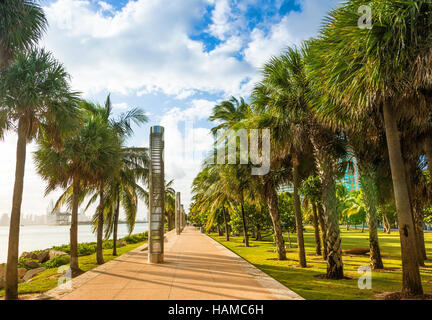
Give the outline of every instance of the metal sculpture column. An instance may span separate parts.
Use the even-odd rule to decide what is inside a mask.
[[[181,215],[180,196],[180,192],[178,192],[176,193],[175,204],[175,222],[176,234],[179,235],[180,235],[181,231]]]
[[[181,204],[181,228],[182,232],[185,226],[185,213],[183,204]]]
[[[149,195],[149,242],[148,263],[162,263],[164,256],[164,222],[163,224],[164,201],[164,128],[160,126],[152,126],[150,134],[150,154]]]

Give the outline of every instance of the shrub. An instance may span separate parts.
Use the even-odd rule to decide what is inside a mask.
[[[70,256],[68,255],[60,255],[56,256],[52,259],[42,264],[44,267],[49,268],[54,268],[59,267],[66,264],[70,263]]]
[[[113,241],[109,240],[105,241],[103,243],[103,249],[112,249],[113,247]]]
[[[78,245],[78,256],[85,256],[90,255],[96,252],[96,243],[81,243],[79,244]]]
[[[123,240],[127,242],[129,244],[133,244],[137,243],[142,242],[148,239],[148,233],[146,232],[142,233],[127,236],[122,239]]]
[[[86,256],[92,254],[96,252],[96,243],[79,243],[78,246],[78,256]],[[53,250],[62,251],[66,253],[70,254],[70,245],[64,245],[60,246],[56,246],[52,247]]]

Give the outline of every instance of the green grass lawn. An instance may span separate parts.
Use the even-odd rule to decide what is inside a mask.
[[[359,290],[358,285],[358,279],[361,275],[357,271],[360,266],[369,265],[369,255],[353,256],[343,255],[344,271],[346,276],[354,278],[347,280],[328,280],[315,277],[326,272],[326,262],[322,260],[320,256],[315,256],[315,245],[313,228],[307,227],[304,234],[307,257],[308,268],[301,269],[293,266],[298,264],[298,254],[296,248],[288,249],[287,257],[289,261],[278,261],[274,246],[270,237],[265,238],[264,241],[251,241],[251,247],[245,248],[242,242],[242,237],[232,237],[228,243],[225,238],[212,234],[210,236],[260,269],[300,295],[306,299],[318,299],[323,300],[340,299],[344,300],[371,299],[379,299],[376,295],[383,292],[400,291],[402,278],[401,267],[399,233],[393,230],[390,235],[379,232],[379,237],[384,266],[390,269],[381,271],[374,271],[372,275],[372,289]],[[368,234],[367,228],[363,234],[360,230],[348,230],[342,229],[341,233],[343,249],[368,247]],[[426,263],[427,268],[421,268],[422,281],[425,292],[432,293],[432,263],[429,259]],[[432,258],[432,233],[425,233],[428,258]],[[296,234],[291,236],[292,245],[296,247]]]
[[[18,290],[19,294],[29,294],[42,293],[50,290],[58,286],[58,278],[62,275],[58,272],[58,268],[51,268],[46,270],[35,276],[31,282],[23,283],[18,284]],[[84,271],[88,271],[98,266],[96,262],[96,253],[86,256],[79,257],[79,264],[80,268]],[[148,241],[133,244],[129,244],[125,246],[117,248],[118,255],[121,255],[130,251],[142,245]],[[116,257],[112,255],[112,249],[103,249],[105,263],[110,261],[116,258]],[[0,291],[0,297],[4,297],[4,289]]]

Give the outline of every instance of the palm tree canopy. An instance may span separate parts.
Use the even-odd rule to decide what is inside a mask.
[[[325,25],[318,40],[313,41],[311,46],[310,73],[321,93],[317,106],[320,112],[335,113],[340,115],[349,114],[353,117],[377,107],[382,103],[389,100],[397,101],[403,106],[394,110],[400,117],[408,113],[412,116],[423,114],[420,105],[428,105],[420,91],[430,87],[432,55],[430,37],[432,30],[432,5],[431,1],[407,0],[378,0],[373,2],[362,0],[350,0],[335,10],[327,17]],[[373,28],[369,30],[358,28],[359,15],[358,8],[362,5],[369,5],[373,13]],[[408,101],[417,100],[416,109]]]
[[[0,68],[9,64],[13,57],[18,51],[29,50],[37,43],[45,31],[48,23],[43,11],[41,7],[33,0],[6,0],[0,2]]]
[[[244,98],[240,98],[240,100],[232,96],[230,100],[223,101],[219,104],[214,107],[212,114],[209,118],[210,121],[220,122],[216,127],[212,128],[212,132],[215,134],[220,129],[225,129],[232,128],[236,124],[247,117],[250,112],[250,106],[245,102]]]
[[[78,114],[78,93],[72,92],[69,83],[69,76],[62,65],[48,52],[42,49],[17,54],[16,58],[7,68],[0,70],[0,114],[6,111],[8,121],[15,126],[20,119],[25,127],[26,139],[30,141],[42,135],[50,138],[52,143],[57,147],[61,147],[62,139],[65,133],[69,133],[77,128]]]
[[[41,140],[39,148],[35,153],[35,159],[37,172],[48,182],[47,193],[58,187],[66,188],[71,185],[74,179],[80,179],[84,188],[94,188],[97,184],[102,176],[108,171],[116,171],[119,164],[118,156],[119,152],[119,144],[116,135],[105,124],[93,119],[89,119],[81,125],[79,132],[65,142],[64,147],[60,152],[53,148],[49,141]]]
[[[100,118],[102,122],[103,121],[109,123],[115,132],[121,137],[129,137],[133,134],[132,123],[139,125],[147,122],[148,118],[142,109],[138,108],[133,108],[125,112],[120,114],[117,118],[113,118],[113,110],[110,95],[108,95],[104,105],[89,103],[91,102],[86,102],[84,106],[90,113],[92,116]]]

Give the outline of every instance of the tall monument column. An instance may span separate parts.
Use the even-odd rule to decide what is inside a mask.
[[[164,186],[165,182],[164,175],[164,128],[160,126],[152,126],[150,133],[150,151],[149,190],[149,240],[148,263],[162,263],[164,255],[164,219],[163,215],[164,211]]]
[[[181,217],[180,192],[178,192],[176,193],[175,204],[175,222],[176,234],[179,235],[180,235],[182,229],[181,228]]]
[[[186,224],[185,223],[185,213],[183,204],[181,204],[181,230],[183,231],[184,228]]]

